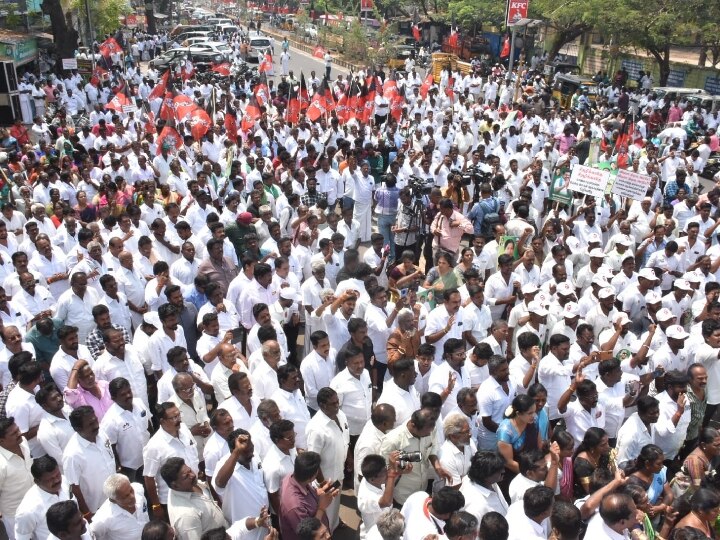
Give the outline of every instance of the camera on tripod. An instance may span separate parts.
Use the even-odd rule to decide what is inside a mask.
[[[489,182],[492,176],[492,172],[483,171],[479,166],[475,166],[468,169],[464,172],[457,170],[453,170],[450,172],[462,178],[462,185],[467,186],[474,184],[476,188],[483,182]]]
[[[412,197],[417,200],[422,200],[424,195],[425,196],[429,195],[433,188],[434,184],[430,182],[426,182],[424,179],[414,175],[410,175],[407,186],[411,191]]]

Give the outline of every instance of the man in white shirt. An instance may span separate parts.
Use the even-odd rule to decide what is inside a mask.
[[[332,379],[329,386],[336,391],[340,399],[341,408],[348,420],[351,442],[356,441],[370,417],[372,402],[372,385],[369,374],[365,367],[364,355],[362,349],[351,344],[346,350],[345,363],[346,367]]]
[[[481,419],[479,427],[479,448],[486,450],[495,449],[497,444],[496,431],[499,424],[504,417],[504,412],[517,394],[515,383],[510,379],[508,362],[503,356],[493,355],[488,362],[488,369],[490,377],[481,383],[477,393],[478,397],[478,412]]]
[[[629,537],[629,531],[634,529],[638,526],[637,513],[637,508],[631,496],[623,493],[612,493],[604,497],[601,502],[599,512],[600,519],[591,519],[586,533],[586,538],[592,538],[614,540],[627,540]]]
[[[305,397],[309,408],[314,412],[318,410],[317,395],[320,389],[330,386],[330,384],[336,372],[335,357],[335,351],[331,349],[328,334],[321,330],[317,330],[310,335],[313,351],[303,359],[300,365],[300,370],[303,378],[305,390]]]
[[[642,448],[648,444],[655,444],[656,439],[655,426],[658,421],[660,413],[658,400],[651,396],[643,396],[637,400],[637,411],[627,419],[618,432],[616,447],[618,451],[616,461],[619,466],[623,466],[638,457]]]
[[[691,411],[686,395],[689,378],[686,373],[676,370],[672,370],[665,373],[664,378],[666,390],[657,396],[660,414],[655,429],[655,443],[663,450],[666,460],[674,460],[683,444],[691,418]]]
[[[466,329],[463,326],[463,312],[460,308],[461,301],[460,294],[456,289],[450,289],[443,292],[444,303],[436,307],[428,314],[425,332],[425,339],[428,344],[434,345],[436,349],[435,358],[435,363],[440,364],[442,360],[444,351],[443,347],[446,341],[451,338],[462,339],[463,333]]]
[[[465,347],[463,339],[449,338],[444,344],[443,362],[437,366],[429,378],[429,391],[439,394],[443,401],[442,414],[445,418],[457,405],[457,394],[461,388],[470,388],[471,382],[469,372],[464,366],[466,355]]]
[[[420,409],[420,398],[414,384],[417,374],[413,360],[408,358],[402,358],[393,363],[393,371],[392,378],[386,382],[379,398],[376,404],[390,404],[394,409],[394,428],[402,425],[409,420],[414,411]]]
[[[142,535],[144,525],[149,522],[149,515],[147,503],[144,495],[142,485],[137,483],[131,483],[127,477],[121,474],[112,474],[105,482],[103,488],[107,499],[92,518],[92,523],[89,528],[96,537],[111,540],[119,540],[130,537],[136,538]]]
[[[425,491],[418,491],[407,498],[402,507],[401,512],[405,519],[404,540],[416,540],[437,535],[439,531],[443,531],[446,525],[446,521],[450,519],[452,515],[465,505],[465,498],[458,490],[445,486],[431,497]],[[444,534],[442,538],[448,538]]]
[[[546,486],[535,486],[527,490],[523,499],[511,505],[506,516],[509,526],[509,533],[508,540],[544,540],[548,537],[549,519],[552,512],[554,497],[554,491]]]

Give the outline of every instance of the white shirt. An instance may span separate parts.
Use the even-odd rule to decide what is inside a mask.
[[[221,489],[217,484],[217,473],[229,459],[236,459],[232,453],[226,456],[218,463],[213,480],[213,486],[222,498],[222,504],[223,514],[230,523],[249,517],[259,516],[262,507],[269,505],[268,496],[260,463],[256,457],[252,459],[249,468],[239,463],[235,464],[234,470],[225,487]],[[252,530],[248,537],[258,540],[264,538],[267,533],[266,529],[261,528]]]
[[[72,289],[68,289],[59,296],[55,313],[55,317],[63,320],[66,325],[78,326],[79,339],[81,343],[85,341],[88,335],[96,326],[92,313],[92,308],[100,303],[99,296],[95,290],[88,286],[82,299],[74,293]]]
[[[307,449],[306,427],[311,418],[305,401],[299,389],[291,393],[279,387],[270,397],[277,404],[283,419],[293,421],[296,435],[295,447],[301,449]]]
[[[506,394],[503,388],[494,377],[490,377],[481,384],[477,392],[478,404],[478,413],[481,419],[484,417],[489,417],[498,425],[504,417],[504,413],[507,408],[512,402],[517,393],[515,383],[511,380],[507,381],[508,391]],[[479,447],[482,449],[496,449],[497,441],[496,433],[489,431],[481,421],[479,425]]]
[[[297,452],[295,448],[291,449],[289,454],[285,454],[273,443],[263,457],[262,464],[264,480],[268,493],[274,493],[279,492],[283,479],[294,471],[294,463],[297,456]],[[276,514],[279,509],[275,509]]]
[[[66,388],[72,368],[78,360],[82,359],[87,361],[89,366],[94,370],[95,362],[88,348],[85,345],[79,344],[76,357],[67,353],[60,347],[51,360],[50,369],[50,373],[57,387],[62,391]]]
[[[337,423],[319,410],[306,426],[307,450],[317,452],[321,457],[321,470],[325,480],[338,480],[344,477],[344,465],[349,445],[350,435],[347,419],[341,410],[337,415]]]
[[[256,397],[251,397],[251,412],[249,413],[236,397],[231,396],[227,399],[219,404],[219,408],[225,409],[232,416],[235,429],[241,428],[249,431],[253,424],[258,421],[257,411],[257,407],[260,403],[260,399]]]
[[[30,470],[32,463],[29,447],[24,437],[20,445],[23,457],[21,457],[14,453],[0,447],[0,511],[3,516],[14,516],[24,496],[33,484],[33,480]]]
[[[89,531],[99,540],[123,540],[127,538],[137,538],[141,536],[144,525],[149,522],[148,504],[144,495],[143,486],[138,483],[130,483],[135,495],[135,511],[131,513],[108,499],[102,505],[93,517],[92,522],[88,527]]]
[[[384,403],[391,404],[394,408],[396,413],[395,428],[407,421],[416,410],[420,409],[420,398],[417,391],[414,386],[410,386],[407,391],[397,386],[393,379],[390,379],[384,383],[382,392],[377,402],[378,405]]]
[[[624,465],[629,461],[637,458],[642,448],[648,444],[655,444],[655,424],[651,424],[651,431],[648,430],[640,418],[637,412],[634,412],[621,427],[618,432],[616,449],[618,450],[616,461],[618,465]]]
[[[471,481],[467,476],[461,481],[460,492],[465,496],[465,505],[464,510],[474,515],[480,523],[483,516],[492,510],[505,516],[507,512],[508,505],[498,485],[493,483],[492,489],[488,489]]]
[[[335,359],[335,351],[331,349],[328,354],[327,358],[321,357],[315,349],[307,355],[302,361],[300,365],[300,369],[304,383],[306,400],[309,407],[314,410],[319,410],[317,399],[317,395],[320,389],[330,386],[331,381],[335,375],[336,368]]]
[[[376,523],[383,510],[379,505],[379,501],[384,491],[384,485],[379,488],[374,486],[367,481],[364,477],[359,486],[357,493],[357,507],[361,514],[360,533],[360,538],[363,539],[367,537],[366,532],[370,530]]]
[[[509,526],[509,535],[508,540],[547,540],[548,532],[542,523],[538,523],[531,519],[525,514],[522,500],[512,505],[508,508],[507,519]],[[587,537],[590,538],[603,538],[601,537]]]
[[[392,308],[387,306],[385,309],[386,313],[380,308],[370,303],[366,308],[364,317],[368,327],[368,336],[374,343],[379,344],[386,343],[396,323],[396,318],[392,325],[388,328],[386,319]],[[387,352],[385,346],[375,347],[375,353],[376,361],[387,365]]]
[[[119,457],[120,463],[123,467],[138,470],[143,464],[142,450],[151,437],[148,428],[150,424],[150,414],[144,403],[139,398],[133,398],[133,409],[129,411],[114,403],[108,410],[101,421],[100,428],[112,445],[116,445],[116,451]]]
[[[448,484],[445,480],[439,483],[450,486],[459,486],[464,478],[468,473],[473,455],[477,452],[477,448],[472,438],[469,443],[462,448],[462,450],[449,440],[445,440],[441,446],[438,454],[438,458],[446,471],[452,476],[452,482]]]
[[[346,368],[333,378],[329,385],[333,389],[337,392],[340,402],[341,409],[345,414],[347,418],[351,435],[359,435],[367,422],[370,418],[372,401],[372,385],[369,373],[364,369],[359,379],[355,377]]]
[[[100,433],[94,442],[89,441],[75,433],[71,438],[64,452],[63,469],[69,483],[79,486],[89,510],[94,514],[106,499],[103,491],[103,485],[106,479],[116,471],[115,458],[109,441],[104,434]]]
[[[39,425],[44,415],[44,410],[36,403],[34,394],[26,391],[17,384],[9,393],[5,408],[8,417],[14,417],[15,421],[21,433],[26,433],[32,428]],[[40,457],[45,454],[44,450],[37,437],[27,441],[33,458]]]
[[[173,339],[161,328],[151,335],[148,345],[151,354],[153,371],[158,371],[165,372],[170,368],[167,358],[167,352],[176,345],[187,349],[187,345],[182,326],[179,323],[175,331],[175,339]]]
[[[93,370],[97,378],[109,382],[118,377],[124,377],[130,384],[134,397],[141,399],[145,406],[149,406],[147,390],[147,383],[145,375],[145,370],[132,345],[126,343],[124,351],[124,359],[121,359],[111,354],[106,349],[97,357]]]
[[[572,435],[575,440],[576,449],[582,442],[585,434],[588,429],[592,427],[604,428],[606,419],[604,407],[600,403],[594,408],[588,411],[580,404],[579,399],[568,404],[565,412],[561,416],[565,419],[567,431]]]
[[[169,488],[159,473],[160,469],[167,459],[171,457],[180,457],[184,459],[186,465],[197,473],[199,460],[196,443],[193,436],[185,425],[181,424],[178,437],[174,437],[161,428],[153,435],[143,450],[144,475],[155,479],[159,499],[161,503],[167,504]]]
[[[63,452],[68,442],[74,433],[69,421],[69,416],[70,408],[66,406],[62,411],[63,419],[45,412],[39,426],[37,438],[45,452],[56,460],[62,472]]]
[[[402,507],[401,512],[405,519],[404,540],[417,540],[422,539],[429,535],[436,535],[441,539],[447,538],[439,532],[445,528],[445,522],[436,517],[427,511],[427,506],[431,499],[425,491],[418,491],[408,497]]]
[[[455,321],[449,332],[445,334],[437,341],[433,344],[435,347],[435,364],[441,364],[442,360],[444,343],[451,338],[462,339],[462,335],[463,331],[468,329],[463,326],[464,322],[464,310],[460,309],[455,315]],[[445,328],[450,318],[447,310],[444,305],[438,305],[428,314],[425,332],[426,336],[434,334]]]
[[[205,462],[205,472],[208,479],[211,479],[215,474],[217,465],[222,458],[229,453],[229,448],[226,439],[214,431],[207,439],[203,452],[203,458]]]
[[[547,401],[549,408],[549,419],[553,420],[560,417],[557,407],[558,400],[571,383],[572,366],[564,366],[561,361],[550,352],[545,357],[541,359],[538,365],[538,382],[544,385],[547,390]]]
[[[467,369],[463,365],[459,372],[452,368],[446,360],[436,366],[429,379],[429,391],[441,394],[447,386],[450,374],[456,380],[452,390],[443,403],[441,411],[443,417],[447,416],[449,412],[457,406],[457,394],[461,388],[471,388],[471,380]]]
[[[658,421],[655,425],[656,439],[655,443],[662,449],[667,459],[671,460],[676,457],[685,440],[687,429],[691,419],[691,408],[686,406],[676,426],[672,421],[672,418],[678,409],[677,403],[664,391],[656,396],[659,403],[660,415]]]
[[[42,489],[36,484],[32,485],[23,498],[15,513],[15,540],[47,540],[49,533],[46,520],[46,512],[49,507],[58,502],[72,500],[73,496],[66,478],[63,475],[61,487],[58,494],[50,493]]]

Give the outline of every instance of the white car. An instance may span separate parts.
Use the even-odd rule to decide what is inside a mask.
[[[266,36],[256,36],[250,38],[248,52],[248,62],[255,62],[259,63],[262,56],[269,52],[273,55],[274,47],[272,39]]]
[[[303,33],[305,36],[315,40],[318,38],[318,29],[316,25],[312,24],[306,24],[303,28]]]

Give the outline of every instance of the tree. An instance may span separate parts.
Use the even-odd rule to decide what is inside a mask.
[[[57,69],[61,68],[61,59],[66,58],[74,58],[75,51],[77,47],[79,37],[78,33],[69,22],[70,16],[70,12],[65,13],[60,0],[43,0],[41,7],[43,13],[50,18],[52,32],[55,45],[55,56]]]
[[[485,24],[493,26],[504,26],[505,18],[505,3],[494,0],[450,0],[449,7],[449,11],[456,14],[457,23],[464,28],[471,28],[475,26],[481,26]]]
[[[675,0],[604,0],[606,7],[604,16],[596,21],[597,30],[612,36],[618,46],[634,46],[647,51],[655,60],[660,69],[659,86],[666,85],[670,71],[671,47],[677,45],[693,45],[693,37],[697,32],[697,15],[687,3],[680,3]]]

